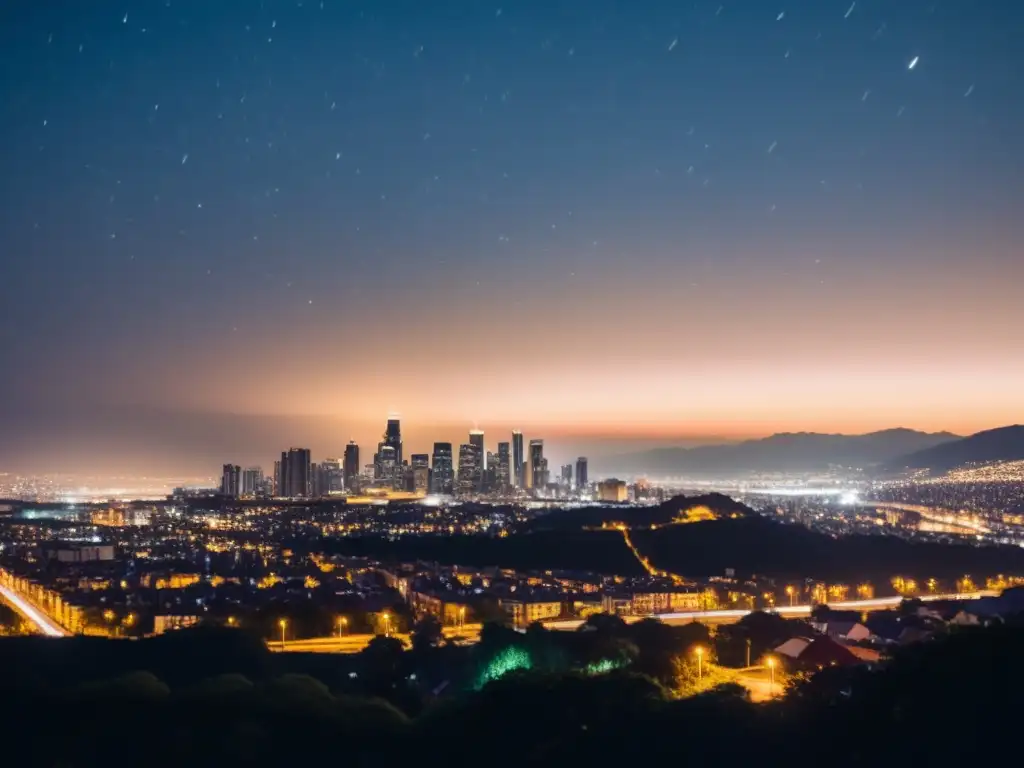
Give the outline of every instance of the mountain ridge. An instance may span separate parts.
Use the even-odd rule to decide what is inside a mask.
[[[892,460],[964,438],[949,432],[928,433],[903,427],[897,427],[858,435],[809,432],[780,432],[761,438],[738,442],[688,448],[666,447],[609,458],[600,462],[600,468],[607,474],[671,476],[690,474],[712,475],[757,472],[800,472],[824,470],[832,466],[869,467],[889,464]]]
[[[888,464],[888,469],[892,471],[911,469],[928,469],[934,474],[940,474],[968,464],[980,464],[1004,461],[1024,460],[1024,425],[1016,424],[982,431],[953,441],[917,451],[897,458]]]

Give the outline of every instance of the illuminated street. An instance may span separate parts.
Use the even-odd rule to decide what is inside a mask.
[[[5,586],[0,586],[0,594],[6,603],[16,610],[20,615],[33,625],[36,630],[42,634],[52,637],[63,637],[69,635],[66,631],[46,616],[39,610],[9,588]]]

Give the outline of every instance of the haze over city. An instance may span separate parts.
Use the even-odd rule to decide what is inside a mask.
[[[480,427],[496,437],[516,428],[547,441],[552,459],[764,436],[778,431],[863,432],[900,426],[965,434],[1021,420],[1024,225],[1017,211],[1024,180],[1024,110],[1017,35],[1024,11],[1011,3],[849,2],[644,4],[603,1],[552,9],[549,3],[466,4],[457,20],[424,3],[18,3],[5,10],[0,49],[9,107],[0,118],[0,240],[8,257],[1,289],[0,465],[10,471],[210,473],[224,460],[265,463],[288,444],[309,445],[319,455],[337,455],[349,439],[372,446],[388,413],[399,412],[413,451]]]

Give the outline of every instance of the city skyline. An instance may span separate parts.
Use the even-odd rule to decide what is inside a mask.
[[[1017,296],[1024,273],[1024,220],[1015,212],[1024,191],[1024,106],[1020,99],[1021,52],[1009,30],[1021,27],[1024,9],[1011,4],[795,2],[775,10],[756,0],[678,5],[568,2],[559,14],[538,0],[500,7],[466,3],[459,25],[413,3],[267,3],[256,5],[147,3],[129,11],[106,1],[61,8],[16,3],[0,33],[0,68],[9,73],[11,108],[0,117],[0,239],[9,263],[0,290],[0,353],[9,364],[0,380],[0,471],[199,472],[228,460],[261,463],[290,444],[339,458],[350,438],[372,453],[384,413],[401,412],[411,454],[440,439],[459,445],[468,428],[545,438],[553,464],[648,447],[752,438],[783,431],[861,433],[895,427],[966,434],[1021,421],[1023,306]]]

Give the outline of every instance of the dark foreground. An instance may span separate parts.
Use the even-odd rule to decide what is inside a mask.
[[[637,674],[647,661],[606,672],[556,672],[557,663],[543,661],[490,682],[476,674],[452,679],[450,669],[482,669],[483,657],[507,652],[496,647],[508,639],[496,630],[474,649],[438,647],[425,641],[405,654],[383,639],[358,657],[270,655],[259,641],[236,632],[196,631],[144,641],[45,640],[30,638],[0,640],[2,733],[6,762],[20,766],[227,766],[418,765],[461,766],[706,765],[773,766],[953,765],[963,761],[995,760],[1015,753],[1020,694],[1024,687],[1024,630],[1014,627],[966,630],[901,650],[893,660],[875,668],[829,668],[792,687],[785,699],[766,705],[749,704],[742,689],[729,685],[682,700],[649,674]]]

